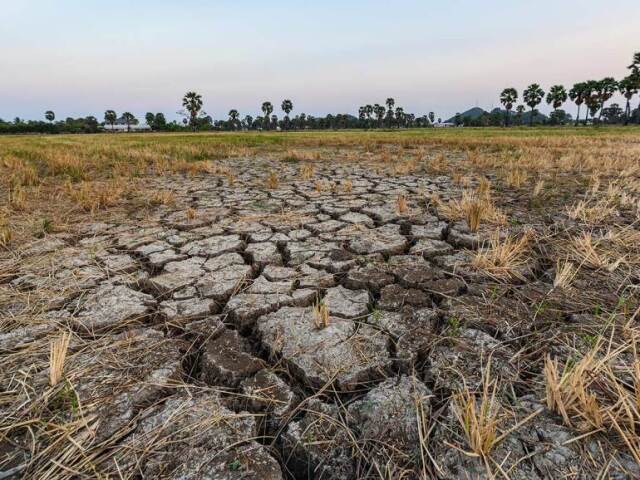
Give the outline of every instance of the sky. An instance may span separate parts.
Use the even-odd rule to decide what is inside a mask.
[[[175,119],[185,92],[193,89],[203,95],[204,109],[216,119],[225,118],[231,108],[256,116],[263,101],[269,100],[278,108],[283,98],[291,98],[295,114],[357,113],[359,105],[381,103],[390,96],[408,112],[421,115],[433,110],[442,119],[477,105],[486,109],[498,106],[499,92],[505,87],[515,87],[520,93],[529,83],[539,83],[546,89],[557,83],[569,86],[580,80],[625,76],[634,51],[640,51],[640,0],[539,0],[535,2],[515,0],[324,0],[320,1],[192,0],[179,2],[168,0],[0,0],[0,118],[42,119],[45,110],[53,110],[58,118],[93,115],[102,120],[105,110],[130,111],[140,118],[148,111],[165,113],[168,119]],[[575,106],[567,104],[566,109],[572,114]]]

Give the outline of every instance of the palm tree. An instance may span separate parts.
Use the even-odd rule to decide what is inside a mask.
[[[624,124],[627,125],[631,114],[631,100],[633,96],[637,94],[640,88],[640,83],[631,75],[621,80],[618,85],[620,91],[626,100],[626,104],[624,116],[625,116]]]
[[[502,92],[500,96],[500,101],[505,108],[507,113],[506,118],[506,126],[509,126],[509,115],[514,103],[518,100],[518,94],[516,88],[505,88]]]
[[[234,130],[235,130],[238,122],[239,114],[238,110],[234,109],[231,109],[228,114],[229,118],[229,122]]]
[[[361,126],[364,126],[365,122],[365,117],[366,115],[364,106],[360,106],[358,112],[358,118]]]
[[[600,109],[602,104],[601,100],[600,91],[601,87],[600,82],[594,80],[590,80],[585,83],[585,104],[587,108],[587,113],[585,119],[585,124],[587,123],[590,113],[592,120],[599,109]]]
[[[390,127],[392,123],[393,117],[393,108],[395,104],[395,100],[391,97],[386,99],[385,103],[387,107],[387,126]]]
[[[264,124],[266,129],[269,129],[270,116],[273,111],[273,105],[269,102],[267,101],[262,103],[261,109],[264,114]]]
[[[598,91],[601,103],[601,107],[600,111],[599,118],[600,119],[602,115],[606,101],[610,99],[615,93],[618,89],[618,83],[613,77],[607,77],[598,82]]]
[[[378,127],[382,127],[382,119],[384,118],[384,114],[386,113],[384,106],[378,104],[374,104],[374,112],[377,118],[378,122]]]
[[[117,121],[117,115],[115,111],[113,110],[106,110],[104,116],[105,123],[107,123],[111,125],[111,129],[113,130],[115,122]]]
[[[567,100],[568,96],[565,88],[561,85],[553,85],[550,89],[546,97],[546,103],[552,105],[554,112],[554,117],[553,115],[554,123],[557,119],[557,111],[560,106]]]
[[[536,106],[539,105],[544,97],[545,93],[542,88],[538,84],[534,83],[527,87],[527,88],[523,93],[523,98],[525,102],[531,109],[530,126],[533,126],[533,120]]]
[[[145,116],[145,120],[148,126],[153,129],[155,128],[155,115],[151,112],[147,112]]]
[[[49,121],[50,123],[54,121],[55,119],[55,115],[53,111],[49,110],[45,112],[45,119]]]
[[[198,116],[203,105],[203,103],[201,95],[192,91],[188,91],[184,96],[182,102],[183,107],[188,111],[190,116],[189,123],[191,126],[193,131],[196,131],[197,127],[197,122]]]
[[[285,126],[288,130],[290,122],[289,115],[290,113],[293,109],[293,104],[291,100],[290,99],[286,99],[282,101],[281,108],[285,113],[285,119],[284,117]]]
[[[640,52],[635,52],[634,55],[633,59],[632,64],[628,66],[628,70],[629,68],[631,70],[633,75],[640,75]]]
[[[372,115],[374,112],[374,108],[372,105],[368,104],[364,107],[367,120],[367,126],[369,129],[371,120]]]
[[[405,115],[404,111],[402,107],[397,107],[395,111],[395,117],[397,121],[398,125],[398,127],[400,127],[404,126],[405,120]]]
[[[131,113],[130,112],[127,112],[123,113],[122,117],[124,121],[127,126],[127,132],[130,132],[131,125],[134,125],[138,123],[138,121],[135,116]]]
[[[640,52],[636,52],[634,55],[632,64],[627,67],[632,71],[630,76],[635,84],[636,88],[640,89]],[[638,123],[640,123],[640,101],[637,108],[638,116]]]
[[[568,94],[569,98],[576,104],[578,108],[577,112],[575,125],[577,126],[579,123],[580,109],[581,105],[585,102],[586,98],[587,88],[587,84],[584,82],[578,82],[573,85]]]
[[[522,125],[522,119],[525,112],[525,106],[521,104],[516,107],[516,117],[518,120],[518,124],[521,125]]]

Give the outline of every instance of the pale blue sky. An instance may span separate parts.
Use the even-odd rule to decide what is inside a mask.
[[[225,118],[230,107],[255,116],[262,101],[269,100],[278,106],[283,98],[292,98],[295,113],[357,112],[359,104],[382,102],[390,95],[409,112],[421,114],[431,111],[444,118],[477,104],[487,109],[496,106],[500,89],[512,85],[520,91],[535,80],[546,89],[552,84],[623,75],[634,51],[640,50],[640,2],[636,0],[475,1],[467,0],[368,0],[278,1],[234,0],[205,1],[133,0],[0,0],[0,118],[41,118],[46,109],[53,109],[58,117],[96,115],[100,120],[107,107],[143,116],[146,111],[163,112],[171,119],[180,107],[180,97],[189,89],[202,93],[206,111],[216,118]]]

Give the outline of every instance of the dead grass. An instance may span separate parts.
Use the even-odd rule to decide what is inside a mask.
[[[490,377],[490,362],[484,372],[482,391],[479,398],[467,388],[453,396],[453,411],[464,432],[468,445],[474,454],[484,458],[488,455],[494,447],[498,438],[498,427],[501,421],[500,405],[496,395],[498,382]]]
[[[112,181],[108,182],[82,182],[78,184],[67,183],[67,192],[70,198],[79,206],[87,212],[94,212],[98,210],[105,209],[119,204],[122,200],[125,189],[122,181]]]
[[[64,332],[59,338],[51,342],[50,346],[49,367],[49,382],[50,386],[54,387],[62,380],[64,373],[64,366],[71,337],[68,332]]]
[[[504,225],[507,220],[506,216],[500,209],[496,207],[492,200],[486,193],[482,197],[475,192],[464,190],[460,199],[454,199],[445,204],[441,203],[436,199],[438,212],[450,220],[466,220],[467,225],[472,232],[477,231],[484,220],[493,225]]]
[[[569,287],[571,283],[577,272],[577,270],[574,264],[568,261],[564,261],[558,260],[556,264],[556,268],[555,275],[553,283],[553,288],[565,288]]]
[[[624,448],[640,463],[640,358],[638,354],[638,333],[633,329],[627,339],[615,345],[613,340],[614,328],[608,341],[601,336],[594,346],[576,361],[567,361],[563,364],[557,359],[547,356],[545,360],[544,371],[547,404],[550,409],[561,415],[565,424],[584,432],[600,431],[615,434]]]
[[[269,173],[265,183],[266,188],[269,189],[274,190],[272,189],[277,189],[279,185],[279,179],[277,174],[273,171],[269,172]]]
[[[168,190],[159,190],[152,193],[150,201],[152,205],[174,205],[176,202],[176,196],[175,192]]]
[[[472,262],[473,267],[486,273],[493,277],[503,280],[513,278],[525,279],[524,273],[526,270],[530,256],[528,249],[532,234],[531,232],[526,232],[517,238],[507,234],[503,239],[500,230],[496,230],[491,236],[489,242],[480,247],[473,257]]]
[[[408,205],[406,197],[404,194],[399,194],[396,200],[396,210],[400,215],[404,215],[408,210]]]
[[[323,329],[328,327],[330,323],[329,309],[327,305],[321,301],[317,301],[313,308],[314,318],[314,324],[317,329]]]

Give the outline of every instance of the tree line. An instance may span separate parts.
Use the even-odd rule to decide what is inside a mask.
[[[455,125],[480,126],[500,126],[544,124],[562,125],[573,122],[577,125],[592,123],[623,124],[640,123],[640,105],[632,109],[632,101],[640,91],[640,52],[634,54],[628,76],[618,81],[612,77],[575,83],[568,91],[563,85],[553,85],[546,93],[538,83],[530,84],[522,93],[522,103],[515,106],[520,98],[517,90],[513,87],[505,88],[500,95],[500,102],[505,110],[496,109],[471,116],[458,113],[452,120]],[[269,101],[262,102],[258,116],[243,115],[236,109],[231,109],[226,119],[215,120],[203,110],[203,98],[198,92],[188,91],[182,99],[182,110],[177,113],[182,117],[182,122],[174,121],[168,122],[164,114],[148,112],[145,116],[146,128],[154,131],[217,130],[235,131],[242,130],[360,129],[386,128],[422,128],[442,125],[442,121],[433,112],[420,116],[407,112],[390,97],[384,103],[367,104],[359,107],[357,116],[349,114],[329,114],[323,117],[302,113],[291,116],[295,106],[290,99],[283,100],[280,105],[283,116],[279,117],[274,112],[274,105]],[[93,116],[66,119],[57,121],[54,111],[47,110],[44,115],[45,121],[25,121],[16,117],[12,122],[0,120],[0,133],[96,133],[101,131],[130,130],[141,123],[130,111],[118,115],[114,109],[105,110],[102,122]],[[561,107],[569,100],[578,107],[575,119]],[[540,114],[536,108],[544,101],[553,108],[549,117]],[[606,104],[618,91],[626,101],[623,109],[616,103]],[[580,115],[583,104],[585,108],[584,118]]]
[[[546,94],[539,84],[535,83],[530,85],[523,91],[522,100],[530,109],[529,120],[532,125],[537,112],[536,108],[544,99],[553,109],[550,118],[552,123],[563,123],[568,116],[560,107],[570,99],[577,107],[577,112],[574,124],[579,125],[581,118],[580,110],[583,104],[586,108],[583,124],[587,124],[591,119],[592,123],[602,122],[603,118],[609,123],[622,123],[627,124],[632,121],[640,122],[640,105],[632,111],[631,100],[640,92],[640,52],[634,54],[633,61],[628,67],[629,75],[618,81],[611,77],[606,77],[600,80],[590,80],[576,83],[568,90],[562,85],[553,85]],[[516,89],[511,87],[503,90],[500,96],[500,101],[506,110],[505,125],[510,126],[511,110],[519,97]],[[606,103],[614,96],[618,91],[626,100],[624,110],[616,102],[606,107]],[[520,116],[526,111],[523,104],[516,106],[516,111]]]

